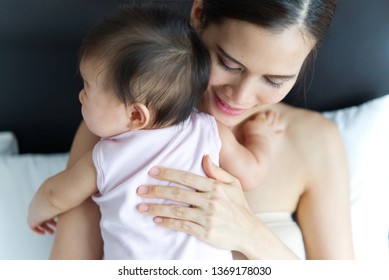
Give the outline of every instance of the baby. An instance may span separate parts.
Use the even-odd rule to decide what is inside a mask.
[[[207,154],[216,163],[235,176],[239,178],[245,191],[251,190],[259,185],[268,168],[270,151],[269,145],[279,115],[272,111],[257,115],[263,119],[263,126],[255,127],[248,125],[243,136],[247,148],[238,142],[229,128],[217,123],[211,115],[196,111],[200,100],[207,87],[211,66],[209,54],[193,29],[176,13],[165,8],[152,6],[127,6],[121,8],[94,27],[86,37],[80,53],[80,72],[85,84],[79,95],[84,120],[90,131],[102,138],[91,151],[86,154],[68,169],[46,180],[34,196],[29,208],[28,224],[36,233],[44,233],[57,215],[77,206],[92,195],[102,214],[100,225],[104,244],[104,259],[231,259],[231,252],[214,248],[187,234],[166,229],[155,224],[150,217],[138,213],[136,205],[149,201],[136,195],[136,189],[141,185],[163,184],[147,174],[153,165],[160,165],[189,171],[205,176],[201,163],[203,156]]]

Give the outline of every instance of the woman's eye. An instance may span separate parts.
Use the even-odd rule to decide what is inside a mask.
[[[283,82],[276,82],[270,79],[266,78],[265,77],[265,81],[271,86],[275,88],[281,88],[283,84]]]
[[[277,79],[277,78],[275,79],[268,77],[265,76],[264,79],[266,83],[272,87],[277,88],[279,88],[283,86],[285,82],[285,80],[283,79]]]
[[[225,71],[233,73],[241,72],[242,69],[240,67],[236,68],[228,66],[223,60],[222,58],[218,57],[217,58],[218,65],[222,67]]]

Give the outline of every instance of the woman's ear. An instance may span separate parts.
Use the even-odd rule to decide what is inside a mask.
[[[200,33],[201,29],[201,22],[203,6],[203,1],[201,0],[194,0],[191,11],[190,16],[190,21],[193,28],[199,33]]]
[[[149,124],[150,120],[150,112],[148,108],[143,104],[139,102],[135,102],[133,103],[129,103],[126,108],[128,119],[128,128],[131,130],[139,130],[145,128]]]

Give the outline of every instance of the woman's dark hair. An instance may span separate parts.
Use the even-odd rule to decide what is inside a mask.
[[[234,19],[248,22],[271,29],[275,31],[279,30],[283,30],[293,25],[299,25],[309,33],[317,42],[321,41],[333,17],[335,9],[337,4],[337,0],[245,0],[203,0],[202,23],[204,28],[211,23],[220,23],[226,19]]]
[[[308,63],[313,62],[316,55],[317,47],[322,40],[332,20],[337,4],[338,0],[238,0],[203,0],[203,8],[201,18],[203,30],[211,23],[218,24],[223,22],[223,20],[230,19],[240,20],[258,25],[276,32],[284,30],[295,25],[301,26],[301,30],[311,37],[316,40],[316,44],[302,66],[298,80],[303,80],[303,85],[305,89],[305,78],[303,79]]]
[[[189,117],[194,107],[198,105],[200,99],[208,84],[210,69],[210,58],[207,50],[195,32],[179,13],[158,5],[141,5],[137,4],[122,7],[96,25],[88,34],[80,51],[80,63],[90,59],[100,63],[103,71],[105,88],[113,90],[119,99],[125,103],[139,101],[151,109],[152,115],[153,127],[158,127],[180,123]]]

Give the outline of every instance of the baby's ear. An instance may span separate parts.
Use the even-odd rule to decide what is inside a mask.
[[[127,105],[126,109],[128,118],[128,128],[131,130],[139,130],[145,128],[149,124],[150,120],[150,113],[148,108],[143,104],[139,102],[135,102]]]

